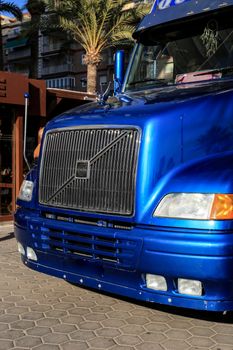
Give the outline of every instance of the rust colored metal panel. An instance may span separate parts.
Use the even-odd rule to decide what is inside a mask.
[[[32,115],[37,116],[46,117],[46,84],[45,80],[40,80],[30,79],[29,82],[29,93],[30,97],[29,104],[29,114]]]
[[[27,92],[28,88],[28,79],[24,76],[20,74],[4,72],[0,71],[0,104],[8,104],[23,105],[24,103],[24,93]]]

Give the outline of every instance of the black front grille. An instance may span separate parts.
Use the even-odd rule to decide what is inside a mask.
[[[102,234],[92,229],[92,233],[86,229],[84,230],[74,231],[73,229],[69,228],[70,224],[66,224],[66,227],[57,228],[56,225],[47,223],[42,227],[35,223],[30,225],[30,229],[32,236],[34,248],[40,250],[46,251],[63,257],[70,257],[74,259],[83,259],[96,262],[100,262],[103,264],[109,264],[113,267],[130,270],[135,270],[142,245],[142,241],[131,238],[125,238],[125,236],[120,234],[116,234],[114,229],[104,229]]]
[[[39,195],[39,200],[41,204],[50,206],[67,208],[88,211],[125,215],[132,215],[134,211],[136,171],[139,141],[139,132],[135,129],[107,128],[84,128],[86,129],[64,130],[54,131],[47,134],[44,145],[41,170],[40,174]]]

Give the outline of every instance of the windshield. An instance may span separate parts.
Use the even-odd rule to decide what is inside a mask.
[[[217,21],[209,21],[206,25],[202,33],[194,36],[185,37],[175,40],[169,40],[158,43],[149,46],[141,44],[137,45],[133,60],[125,84],[125,90],[132,91],[162,86],[217,79],[221,79],[226,76],[233,75],[233,27],[219,30]]]

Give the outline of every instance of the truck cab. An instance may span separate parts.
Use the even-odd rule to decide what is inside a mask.
[[[133,35],[136,43],[121,90],[116,96],[103,103],[95,102],[65,112],[48,123],[43,133],[38,163],[28,174],[21,188],[17,203],[18,208],[15,214],[15,235],[23,263],[34,270],[53,275],[77,284],[149,302],[210,311],[225,311],[233,309],[233,123],[232,115],[233,99],[233,1],[156,0],[151,11],[141,22]]]

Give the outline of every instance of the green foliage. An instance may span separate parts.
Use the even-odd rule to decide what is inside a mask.
[[[101,53],[104,49],[115,46],[127,43],[132,40],[132,33],[134,30],[136,24],[145,13],[145,5],[132,6],[127,11],[127,7],[132,2],[125,0],[64,0],[60,1],[56,0],[45,0],[46,3],[49,9],[55,13],[54,18],[61,29],[70,34],[84,49],[86,53],[85,62],[87,64],[97,65],[101,60]]]
[[[0,14],[3,13],[9,13],[14,16],[17,20],[21,21],[23,16],[21,11],[19,7],[12,2],[9,2],[0,0]],[[3,70],[4,68],[4,62],[3,45],[2,32],[1,17],[0,19],[0,70]]]
[[[19,7],[12,2],[0,1],[0,13],[5,12],[12,14],[17,20],[21,21],[22,19],[22,13]]]

